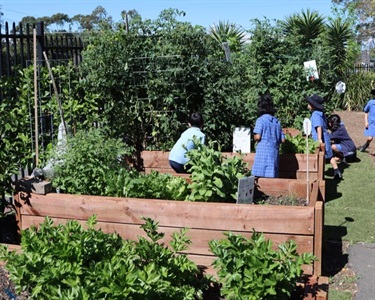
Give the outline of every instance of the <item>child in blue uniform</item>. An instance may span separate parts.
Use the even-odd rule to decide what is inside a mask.
[[[346,129],[344,124],[341,120],[340,116],[336,114],[333,114],[328,117],[328,127],[330,131],[330,138],[331,140],[333,153],[336,158],[342,162],[348,162],[356,157],[356,147],[353,141],[349,135]]]
[[[260,177],[266,177],[273,178],[278,177],[279,171],[279,146],[285,139],[280,122],[274,115],[275,111],[272,99],[270,95],[263,95],[259,97],[258,106],[258,114],[259,116],[257,120],[253,131],[254,139],[257,143],[253,166],[251,172],[253,176]]]
[[[188,170],[185,165],[189,161],[185,154],[190,150],[194,148],[193,137],[197,137],[203,145],[205,141],[205,134],[200,130],[203,126],[203,118],[201,114],[195,112],[190,115],[189,120],[189,124],[190,128],[189,128],[183,132],[178,140],[175,144],[170,152],[169,157],[169,162],[171,167],[178,173],[188,173]]]
[[[371,98],[367,103],[364,108],[365,116],[365,125],[364,136],[367,137],[365,144],[359,147],[358,148],[359,151],[364,152],[369,146],[375,136],[375,98]],[[371,89],[371,95],[375,97],[375,89]]]
[[[325,144],[325,156],[326,160],[329,160],[333,168],[334,172],[334,180],[342,180],[342,174],[338,167],[337,162],[333,154],[329,134],[327,130],[327,121],[325,116],[323,112],[324,108],[323,104],[325,99],[315,94],[311,96],[305,98],[308,102],[308,108],[312,113],[310,118],[311,122],[311,128],[312,138],[320,144]]]

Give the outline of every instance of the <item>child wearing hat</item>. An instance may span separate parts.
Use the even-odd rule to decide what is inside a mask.
[[[367,103],[364,108],[365,116],[365,125],[364,136],[367,137],[365,144],[357,148],[360,152],[364,152],[369,146],[375,136],[375,98],[371,98]],[[375,89],[372,89],[371,92],[372,96],[375,96]]]
[[[325,143],[325,158],[330,161],[334,171],[334,180],[342,180],[342,174],[338,167],[337,162],[333,154],[329,134],[327,130],[327,121],[323,111],[324,109],[323,102],[324,104],[324,99],[318,95],[314,94],[311,96],[305,98],[308,102],[308,108],[312,113],[310,119],[311,120],[312,136],[313,139],[321,144]]]

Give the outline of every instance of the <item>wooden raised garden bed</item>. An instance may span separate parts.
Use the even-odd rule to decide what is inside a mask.
[[[317,148],[314,154],[309,154],[308,164],[306,154],[281,154],[279,162],[279,178],[302,179],[306,179],[307,175],[307,169],[309,172],[309,180],[313,181],[316,180],[324,180],[324,153]],[[142,151],[139,160],[138,166],[147,173],[151,172],[153,170],[164,173],[176,174],[169,164],[169,151]],[[243,156],[245,162],[251,167],[254,162],[255,153],[245,153]],[[223,155],[229,158],[235,156],[241,156],[237,153],[227,152],[223,152]]]
[[[307,169],[309,172],[309,182],[319,181],[319,189],[318,200],[325,200],[325,185],[324,176],[325,164],[324,151],[317,148],[314,154],[309,154],[308,160],[306,154],[281,154],[279,162],[279,178],[302,179],[307,179]],[[165,151],[142,151],[138,160],[135,164],[137,168],[149,174],[153,170],[162,173],[167,173],[188,179],[190,176],[187,174],[178,174],[169,166],[169,152]],[[243,157],[245,161],[251,169],[254,161],[255,153],[245,153]],[[229,158],[234,156],[238,156],[241,154],[229,152],[223,152],[223,155]]]
[[[208,241],[214,239],[224,239],[223,232],[230,231],[250,237],[253,229],[263,233],[277,245],[287,240],[292,239],[296,241],[299,253],[311,252],[319,259],[313,265],[304,267],[304,273],[312,275],[321,275],[323,214],[324,206],[323,201],[317,201],[319,184],[315,181],[311,186],[309,206],[256,205],[252,204],[210,203],[147,199],[123,198],[51,193],[45,195],[23,192],[19,192],[16,197],[17,216],[20,229],[25,229],[43,222],[45,217],[49,216],[57,223],[64,223],[70,219],[75,219],[84,224],[89,217],[96,213],[99,227],[105,232],[116,232],[125,239],[135,239],[140,235],[145,235],[139,225],[143,224],[142,216],[152,218],[159,223],[159,230],[166,233],[166,243],[171,234],[184,227],[190,228],[188,235],[192,241],[191,247],[187,252],[193,261],[206,268],[208,273],[214,272],[210,266],[215,257],[209,252]],[[260,179],[256,191],[272,196],[285,196],[306,197],[306,180],[274,179]]]

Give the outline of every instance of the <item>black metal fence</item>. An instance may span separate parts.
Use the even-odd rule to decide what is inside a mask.
[[[84,47],[82,40],[78,37],[71,33],[46,33],[44,29],[44,25],[42,21],[34,25],[25,24],[19,23],[18,27],[14,22],[11,29],[10,29],[7,21],[4,26],[0,25],[0,39],[1,43],[0,60],[0,76],[13,76],[18,68],[25,68],[34,60],[34,49],[36,49],[37,58],[38,62],[43,61],[44,57],[43,53],[44,51],[49,59],[60,59],[71,60],[76,66],[82,60],[81,53]],[[35,29],[36,44],[34,48],[34,27]]]
[[[354,66],[354,71],[355,73],[364,72],[375,72],[375,67],[374,63],[369,63],[371,64],[358,64]]]

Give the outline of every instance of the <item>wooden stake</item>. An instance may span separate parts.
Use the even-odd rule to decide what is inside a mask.
[[[43,51],[43,55],[45,59],[48,69],[49,73],[52,83],[57,102],[59,109],[61,119],[61,123],[63,124],[66,134],[68,134],[67,126],[66,125],[62,107],[61,99],[60,99],[56,84],[53,74],[47,55],[45,51]]]
[[[37,168],[39,161],[39,152],[38,141],[39,137],[38,134],[38,99],[37,78],[37,54],[36,47],[37,43],[36,38],[36,30],[34,27],[33,32],[33,44],[34,64],[34,105],[35,133],[35,165]]]

